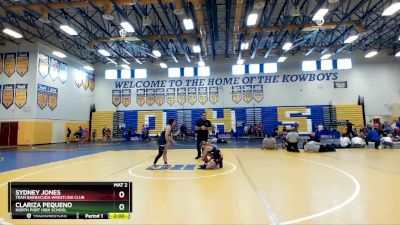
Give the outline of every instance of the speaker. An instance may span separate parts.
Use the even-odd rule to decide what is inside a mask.
[[[90,111],[91,113],[96,112],[96,109],[95,104],[91,104],[93,105],[90,105]]]

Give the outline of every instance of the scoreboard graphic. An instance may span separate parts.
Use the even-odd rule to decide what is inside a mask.
[[[8,211],[13,219],[129,219],[132,211],[132,182],[10,182],[8,186],[8,192],[9,198]]]

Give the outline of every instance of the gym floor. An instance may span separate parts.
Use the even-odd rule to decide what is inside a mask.
[[[400,175],[400,150],[350,149],[327,153],[289,153],[285,151],[261,151],[258,147],[260,140],[253,141],[241,140],[220,146],[224,154],[224,168],[211,171],[191,169],[153,171],[145,169],[151,164],[156,154],[156,143],[130,142],[87,144],[61,144],[20,148],[16,150],[0,150],[0,156],[4,158],[0,163],[0,223],[25,224],[161,224],[400,224]],[[133,181],[133,212],[129,221],[59,220],[10,220],[7,211],[7,184],[11,181]],[[169,153],[169,163],[173,165],[198,165],[202,162],[194,160],[195,152],[193,142],[179,142]]]

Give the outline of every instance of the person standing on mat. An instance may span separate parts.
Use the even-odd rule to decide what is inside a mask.
[[[169,165],[168,166],[167,159],[167,149],[168,151],[170,145],[172,144],[176,144],[172,137],[172,131],[173,125],[174,127],[176,123],[175,119],[169,119],[167,126],[166,126],[164,131],[161,134],[158,140],[159,152],[157,156],[155,158],[153,164],[151,168],[153,169],[157,169],[157,165],[156,167],[157,162],[162,155],[163,157],[164,165],[164,169],[167,169]]]
[[[210,121],[206,119],[206,112],[202,112],[201,117],[196,123],[195,126],[195,130],[197,133],[197,155],[195,159],[200,159],[201,157],[201,145],[200,145],[202,141],[207,141],[209,132],[210,131],[212,130],[212,125]]]

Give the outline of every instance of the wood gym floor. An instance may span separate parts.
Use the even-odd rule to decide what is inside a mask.
[[[0,173],[0,223],[25,224],[182,224],[400,224],[400,150],[385,150],[363,149],[340,150],[330,153],[289,153],[285,151],[262,151],[248,143],[225,146],[221,146],[224,153],[224,168],[215,171],[193,170],[175,170],[153,171],[145,169],[151,164],[156,153],[154,144],[122,145],[70,145],[59,150],[55,147],[41,147],[35,150],[1,151],[4,158],[0,165],[4,172]],[[133,211],[130,220],[10,220],[7,211],[7,184],[11,181],[133,181]],[[169,164],[201,164],[193,158],[196,152],[191,147],[192,143],[187,143],[169,151]],[[50,161],[32,165],[22,154],[33,154],[38,158],[50,157]],[[50,155],[57,150],[57,154],[62,153],[65,157],[57,158]],[[15,169],[4,169],[5,163]],[[90,151],[81,155],[76,153]],[[14,158],[12,154],[21,154]]]

